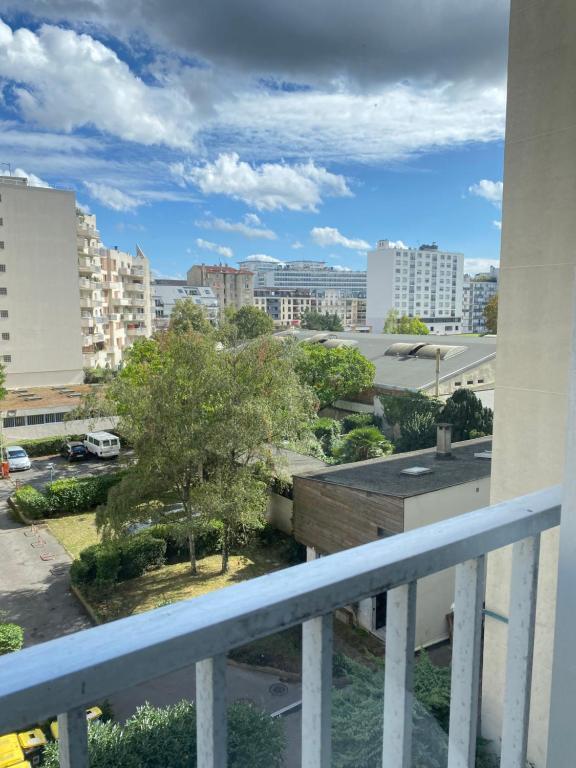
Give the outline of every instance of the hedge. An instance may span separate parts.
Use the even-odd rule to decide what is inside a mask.
[[[156,708],[147,703],[141,707],[122,725],[113,722],[89,724],[88,735],[89,761],[91,768],[109,768],[113,766],[125,768],[188,768],[197,764],[196,749],[196,707],[191,702],[184,701],[168,707]],[[228,768],[281,768],[284,745],[283,723],[248,704],[236,703],[228,708]],[[58,745],[54,742],[47,746],[44,756],[44,768],[58,768]]]
[[[182,562],[189,558],[188,541],[186,531],[180,525],[173,523],[161,523],[150,527],[147,531],[157,538],[163,539],[166,543],[166,559],[171,562]],[[207,556],[221,553],[223,524],[218,521],[210,521],[204,525],[202,531],[195,535],[195,545],[196,557],[200,559]]]
[[[342,431],[345,434],[355,429],[374,425],[375,421],[373,414],[367,413],[354,413],[343,418],[341,423]]]
[[[0,625],[0,655],[2,655],[22,649],[24,637],[23,630],[19,625],[12,623],[4,623]]]
[[[71,436],[57,436],[45,438],[19,441],[18,443],[27,453],[29,457],[40,457],[59,453],[64,443],[68,441],[82,441],[85,435],[73,435]]]
[[[74,478],[61,479],[47,485],[44,493],[31,486],[23,486],[15,492],[14,499],[18,507],[30,518],[37,519],[62,515],[79,513],[96,507],[106,502],[109,490],[114,485],[118,483],[122,477],[123,472],[117,472],[104,475]]]

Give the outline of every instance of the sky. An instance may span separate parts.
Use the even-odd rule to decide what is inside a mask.
[[[0,170],[28,176],[30,183],[75,189],[79,205],[95,214],[105,244],[133,252],[137,242],[147,254],[157,275],[182,278],[193,262],[236,264],[251,255],[280,260],[319,259],[341,269],[365,269],[367,251],[383,238],[411,246],[436,241],[441,248],[465,253],[467,271],[482,271],[499,259],[505,112],[508,0],[312,0],[293,4],[282,0],[190,0],[18,0],[0,0]]]

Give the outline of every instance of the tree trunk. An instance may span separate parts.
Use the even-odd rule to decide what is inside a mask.
[[[192,575],[197,575],[196,551],[196,547],[195,536],[192,532],[189,532],[188,537],[189,551],[190,563],[190,567]]]
[[[222,548],[222,558],[221,573],[224,574],[228,572],[229,562],[229,538],[230,540],[229,531],[229,527],[224,523],[223,533]]]

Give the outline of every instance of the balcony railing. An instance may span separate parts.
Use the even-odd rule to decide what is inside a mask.
[[[281,571],[196,598],[64,637],[0,658],[0,733],[10,732],[58,714],[61,768],[88,768],[85,708],[117,692],[196,664],[197,740],[197,768],[224,768],[226,764],[226,711],[225,682],[226,654],[237,647],[294,625],[303,624],[302,676],[302,767],[327,768],[331,765],[332,614],[337,608],[388,591],[383,738],[385,765],[403,768],[411,763],[412,694],[417,580],[455,565],[456,573],[448,766],[468,768],[474,765],[478,712],[481,640],[486,554],[513,543],[506,687],[502,741],[502,767],[524,766],[527,736],[540,533],[559,524],[561,488],[555,487],[291,568],[289,578]]]

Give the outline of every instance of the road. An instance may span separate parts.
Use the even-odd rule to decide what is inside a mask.
[[[88,628],[90,622],[69,589],[69,575],[70,557],[45,526],[41,525],[35,530],[15,522],[11,519],[6,501],[18,483],[29,483],[41,487],[51,480],[50,464],[53,464],[53,479],[108,472],[118,467],[117,462],[93,460],[69,464],[60,457],[32,460],[32,470],[13,474],[9,480],[0,480],[0,606],[6,618],[19,624],[24,628],[26,647]],[[271,713],[301,699],[300,683],[287,682],[274,675],[229,665],[227,672],[228,701],[247,700]],[[161,706],[195,697],[195,669],[186,669],[114,695],[111,700],[116,719],[121,721],[130,716],[138,706],[146,702]],[[295,768],[300,765],[300,713],[284,718],[288,746],[286,753],[286,768]]]

